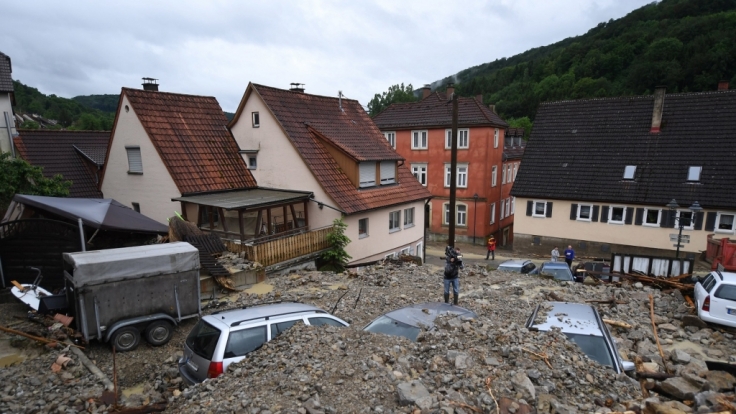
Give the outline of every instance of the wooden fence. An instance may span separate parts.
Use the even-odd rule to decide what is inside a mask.
[[[229,241],[226,241],[226,245],[229,251],[238,253],[245,252],[247,260],[258,262],[264,266],[268,266],[320,251],[329,248],[326,236],[332,228],[332,226],[274,240],[262,242],[255,240],[251,243],[245,244],[240,244]]]

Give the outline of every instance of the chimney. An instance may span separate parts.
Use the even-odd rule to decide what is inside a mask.
[[[157,79],[145,77],[141,79],[143,79],[143,83],[142,85],[144,90],[149,91],[158,91],[158,88]]]
[[[483,102],[483,96],[482,94],[478,94],[476,97],[477,102],[481,104],[482,106]]]
[[[495,104],[489,104],[488,106],[491,111],[495,114],[496,114],[496,111]]]
[[[429,84],[425,84],[423,88],[422,89],[422,99],[427,98],[431,93],[431,87]]]
[[[300,93],[304,93],[305,90],[304,85],[303,83],[290,83],[290,91]]]
[[[454,83],[448,83],[447,86],[446,90],[446,94],[448,99],[451,98],[454,93],[455,88],[454,87]]]
[[[659,133],[662,119],[664,101],[666,88],[663,86],[656,86],[654,94],[654,101],[652,119],[650,133]]]
[[[723,80],[719,81],[717,90],[720,91],[728,90],[729,88],[729,82],[726,80]]]

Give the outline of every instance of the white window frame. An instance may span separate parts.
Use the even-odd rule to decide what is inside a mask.
[[[510,209],[511,203],[511,198],[507,198],[505,201],[505,215],[506,217],[510,217],[511,213]]]
[[[391,252],[393,253],[390,253],[386,255],[385,256],[386,259],[393,259],[397,257],[397,256],[396,252]]]
[[[661,225],[662,213],[662,209],[644,208],[642,219],[642,226],[653,227],[660,227]],[[655,209],[658,213],[657,215],[657,219],[656,223],[647,223],[647,216],[649,211],[654,211]]]
[[[511,215],[514,215],[515,213],[515,197],[511,197]]]
[[[675,228],[679,229],[681,214],[682,213],[690,214],[691,216],[690,224],[686,226],[683,226],[683,230],[694,230],[694,224],[696,215],[692,211],[686,210],[677,210],[675,218]]]
[[[403,226],[406,230],[406,228],[410,228],[415,226],[414,220],[415,214],[415,209],[416,208],[412,207],[410,208],[404,209],[404,217]],[[406,222],[408,218],[410,218],[410,222]]]
[[[364,219],[359,219],[358,223],[358,227],[359,239],[361,239],[369,237],[369,218],[362,218]],[[361,234],[360,231],[360,222],[363,222],[361,221],[365,221],[365,233]]]
[[[419,182],[421,184],[426,187],[427,185],[427,181],[428,163],[416,163],[411,165],[411,169],[412,173]]]
[[[396,184],[396,161],[381,161],[379,165],[380,175],[380,185]],[[384,170],[386,173],[386,177],[384,177]]]
[[[577,209],[576,216],[576,220],[579,221],[592,222],[593,206],[592,204],[578,204]],[[581,212],[583,207],[588,207],[588,218],[585,218],[581,216]]]
[[[407,248],[404,248],[399,251],[399,255],[410,255],[411,253],[411,248],[409,247],[405,247]]]
[[[383,133],[384,136],[387,140],[389,144],[392,148],[396,149],[396,132],[394,131],[388,131]]]
[[[512,183],[512,177],[513,179],[512,170],[512,164],[508,164],[507,167],[507,183]]]
[[[518,172],[519,163],[515,163],[514,165],[513,174],[513,181],[515,182],[516,177]]]
[[[497,185],[497,166],[495,165],[493,166],[492,167],[491,182],[491,186],[494,187]]]
[[[365,188],[374,187],[377,185],[376,180],[376,163],[377,162],[373,161],[371,162],[367,162],[359,163],[359,188]],[[371,181],[360,181],[360,168],[362,165],[371,166],[372,168],[373,174],[372,176],[373,180]]]
[[[722,212],[718,211],[716,217],[714,225],[714,232],[719,233],[730,233],[730,234],[734,233],[734,229],[736,226],[736,213],[732,212]],[[720,223],[722,215],[727,215],[734,216],[734,220],[732,221],[732,225],[730,230],[720,229]]]
[[[543,200],[533,200],[532,209],[532,217],[535,217],[546,218],[546,213],[547,201]],[[537,212],[537,205],[541,205],[539,204],[543,205],[542,212],[541,214]]]
[[[128,164],[128,174],[143,174],[143,170],[142,155],[141,150],[139,146],[125,146]],[[134,157],[137,156],[140,166],[135,166],[131,161],[131,153]]]
[[[252,127],[255,128],[259,128],[260,126],[260,118],[259,113],[258,111],[254,111],[253,113],[252,111]]]
[[[468,183],[469,167],[468,163],[457,163],[456,182],[456,188],[467,188]],[[445,168],[444,187],[449,189],[451,182],[451,164],[445,164]]]
[[[393,233],[401,230],[401,210],[396,210],[398,211],[393,211],[389,213],[389,233]],[[395,220],[396,226],[392,227],[394,223]]]
[[[469,149],[469,129],[465,128],[463,129],[458,129],[457,148],[460,149]],[[445,136],[445,149],[451,149],[452,139],[452,129],[446,129]]]
[[[688,174],[687,181],[690,182],[700,182],[700,180],[702,172],[702,166],[689,166],[688,170]]]
[[[466,204],[462,203],[456,203],[456,225],[458,226],[467,227],[467,213],[468,209]],[[443,203],[443,213],[442,215],[443,225],[449,225],[448,219],[449,211],[449,203]],[[464,211],[461,212],[461,206]]]
[[[613,206],[609,206],[607,223],[610,224],[621,225],[625,224],[626,217],[627,211],[627,206],[615,205],[616,206],[612,205]],[[623,209],[622,212],[622,217],[620,221],[612,219],[613,215],[613,210],[617,208],[619,208]]]
[[[506,184],[506,172],[507,170],[505,165],[502,165],[502,174],[501,185]]]
[[[418,242],[416,246],[416,253],[415,255],[422,258],[422,260],[424,260],[423,253],[423,244],[422,242]]]
[[[501,221],[505,218],[504,211],[505,202],[502,199],[499,204],[499,221]]]
[[[499,129],[497,128],[495,128],[494,133],[494,148],[498,148],[499,142]]]
[[[411,150],[426,150],[428,147],[428,130],[411,130]]]
[[[494,224],[495,222],[496,208],[496,204],[495,202],[490,204],[490,220],[489,224]]]
[[[251,170],[256,170],[257,168],[257,155],[249,155],[247,156],[248,160],[248,169]]]
[[[637,167],[636,165],[627,165],[624,170],[623,177],[624,180],[634,180],[635,178],[636,171]]]

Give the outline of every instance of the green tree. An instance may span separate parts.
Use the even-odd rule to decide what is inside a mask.
[[[344,234],[347,227],[342,218],[338,218],[333,221],[333,225],[331,230],[326,237],[331,247],[321,255],[321,259],[324,263],[320,269],[323,271],[331,271],[340,272],[344,271],[348,261],[352,257],[345,251],[345,247],[352,241]]]
[[[393,103],[412,102],[418,101],[414,94],[412,83],[405,86],[403,84],[390,86],[389,89],[381,94],[375,94],[373,99],[368,104],[368,112],[371,117],[375,116]]]
[[[18,128],[25,129],[39,129],[40,125],[36,122],[31,120],[24,120],[22,124]]]
[[[45,178],[42,173],[42,168],[33,166],[26,161],[18,158],[14,159],[10,158],[10,153],[2,153],[0,156],[0,211],[5,211],[13,197],[17,193],[35,195],[65,197],[69,195],[69,189],[72,183],[63,179],[62,175],[57,175],[52,178]]]

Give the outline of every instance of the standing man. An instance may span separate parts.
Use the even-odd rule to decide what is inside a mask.
[[[450,246],[447,246],[445,255],[446,261],[446,265],[444,273],[444,299],[445,303],[449,303],[449,289],[452,284],[454,297],[453,298],[453,303],[457,306],[459,297],[459,269],[464,268],[459,248],[454,249]]]
[[[487,242],[487,255],[486,259],[487,261],[490,255],[493,258],[490,260],[495,260],[495,256],[496,242],[494,236],[490,236],[490,237]]]
[[[553,250],[551,252],[551,260],[552,262],[556,262],[559,261],[559,257],[560,255],[559,250],[557,246],[555,246]]]
[[[572,268],[572,264],[573,260],[575,257],[575,253],[571,245],[568,245],[568,247],[564,252],[565,256],[565,260],[571,270]]]

